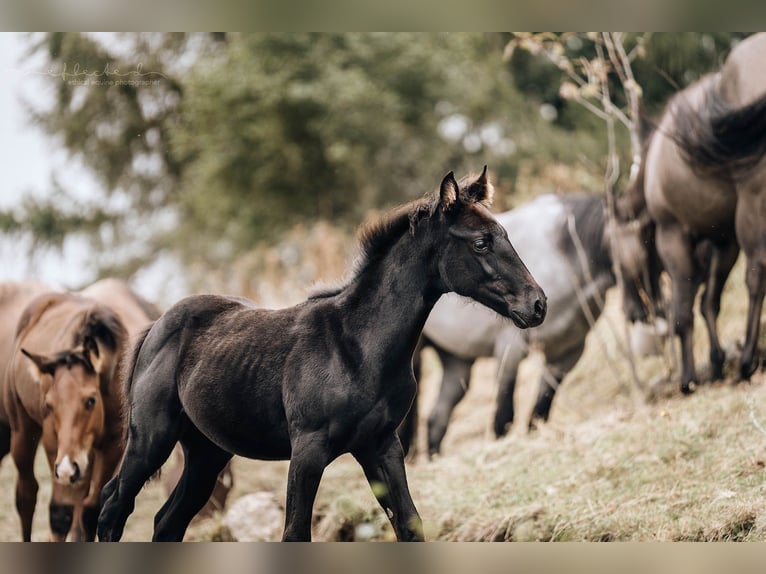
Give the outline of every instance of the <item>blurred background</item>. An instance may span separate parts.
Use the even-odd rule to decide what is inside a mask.
[[[370,215],[433,190],[447,170],[460,176],[488,164],[498,191],[495,208],[499,212],[546,191],[602,191],[607,148],[604,122],[586,108],[561,96],[562,70],[534,50],[507,50],[512,33],[354,33],[326,34],[8,33],[0,35],[0,164],[4,176],[0,200],[0,274],[2,279],[35,278],[63,288],[79,288],[107,275],[127,278],[145,295],[165,307],[191,291],[239,292],[272,307],[300,301],[314,282],[341,279],[355,250],[354,228]],[[730,48],[743,34],[720,33],[627,34],[623,43],[636,56],[632,64],[648,116],[658,113],[669,96],[720,64]],[[558,43],[570,62],[594,57],[594,45],[587,34],[571,34]],[[631,161],[628,131],[618,129],[617,140],[624,181]]]

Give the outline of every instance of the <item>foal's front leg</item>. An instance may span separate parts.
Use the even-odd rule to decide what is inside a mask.
[[[289,466],[286,502],[285,527],[282,541],[311,541],[311,521],[314,502],[320,481],[325,468],[329,462],[329,454],[327,448],[327,436],[323,433],[309,433],[295,437],[292,441],[292,452]]]
[[[385,448],[379,452],[370,450],[352,453],[362,467],[366,477],[377,499],[387,514],[399,541],[424,541],[422,521],[411,497],[406,477],[403,451],[398,438],[395,434]]]

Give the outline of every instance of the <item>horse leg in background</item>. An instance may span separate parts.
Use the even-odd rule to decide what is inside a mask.
[[[724,245],[713,246],[706,280],[701,299],[701,312],[706,323],[709,338],[711,373],[711,381],[723,379],[723,370],[725,359],[725,353],[722,348],[719,340],[717,328],[717,320],[720,310],[721,297],[725,283],[739,255],[739,246],[733,241]]]
[[[409,410],[405,418],[399,426],[397,431],[405,456],[410,460],[414,460],[417,454],[417,441],[419,418],[418,410],[419,406],[420,383],[422,379],[422,360],[421,353],[423,349],[428,343],[421,337],[413,354],[413,372],[417,382],[416,392]]]
[[[11,431],[9,426],[0,422],[0,463],[3,459],[10,451],[11,447]],[[0,393],[0,401],[2,401],[2,396]]]
[[[153,541],[182,541],[189,524],[196,514],[205,506],[213,491],[219,474],[233,456],[215,445],[194,427],[189,425],[180,441],[184,452],[184,468],[180,479],[169,498],[155,516]]]
[[[519,366],[522,360],[526,357],[528,350],[527,343],[516,341],[514,336],[510,341],[501,334],[496,341],[495,350],[495,357],[497,361],[497,388],[496,409],[494,418],[493,427],[496,438],[504,436],[512,426],[515,414],[514,407],[514,397],[516,380]]]
[[[672,316],[675,326],[675,333],[680,337],[682,358],[681,391],[685,394],[693,393],[697,380],[693,351],[693,306],[697,289],[699,285],[699,270],[695,267],[694,252],[690,239],[678,224],[658,225],[656,232],[656,245],[672,283]]]
[[[398,541],[424,541],[422,521],[411,497],[407,482],[402,449],[397,437],[393,438],[382,452],[378,453],[372,450],[352,453],[362,467],[375,496],[386,513],[396,534]]]
[[[443,377],[437,400],[428,418],[428,454],[429,458],[439,453],[441,444],[446,432],[452,412],[457,404],[462,400],[469,386],[471,368],[474,361],[457,357],[435,346],[435,348],[443,366]]]
[[[570,349],[562,355],[552,358],[546,357],[545,371],[540,378],[538,396],[529,421],[528,428],[530,432],[537,429],[540,422],[547,422],[554,397],[558,388],[568,373],[576,364],[584,352],[584,339],[575,347]]]
[[[75,525],[82,533],[82,540],[91,542],[95,539],[100,508],[100,499],[102,490],[107,481],[113,476],[122,456],[122,449],[115,447],[105,451],[97,450],[94,458],[92,478],[90,482],[90,489],[81,506],[75,514]]]
[[[288,473],[285,520],[285,526],[282,541],[311,541],[311,521],[313,506],[320,481],[325,468],[330,461],[330,454],[327,448],[327,434],[322,432],[300,434],[292,439],[291,443],[292,451]]]
[[[55,481],[52,485],[51,499],[49,506],[49,519],[51,534],[51,542],[65,542],[68,536],[72,532],[71,540],[78,542],[87,541],[81,524],[82,512],[82,500],[86,497],[88,486],[87,482],[77,487],[61,484]]]
[[[755,177],[753,181],[749,181],[742,189],[738,189],[738,200],[736,216],[736,225],[737,237],[746,257],[746,283],[749,294],[746,335],[740,366],[740,380],[748,380],[758,367],[757,350],[763,301],[766,290],[766,235],[762,224],[766,219],[766,181],[761,181],[764,177]],[[766,165],[761,170],[766,173]]]
[[[42,432],[41,428],[29,419],[20,416],[18,425],[11,435],[11,454],[18,472],[16,488],[16,507],[21,521],[22,541],[31,542],[32,522],[37,499],[38,483],[34,474],[34,463],[35,457]]]
[[[748,266],[746,274],[746,282],[749,292],[749,297],[745,344],[743,350],[740,366],[740,380],[748,380],[758,367],[757,354],[757,348],[760,326],[760,320],[764,296],[766,292],[766,272],[765,265],[751,263],[748,257]]]

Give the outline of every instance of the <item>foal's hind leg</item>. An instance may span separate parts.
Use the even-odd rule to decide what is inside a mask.
[[[155,516],[153,541],[182,541],[187,528],[192,519],[206,504],[216,484],[218,475],[231,458],[231,454],[221,449],[206,438],[195,428],[189,425],[180,441],[184,451],[184,469],[180,479],[170,497]]]
[[[451,414],[455,407],[464,397],[470,381],[470,373],[473,361],[456,357],[447,352],[437,348],[437,352],[443,365],[443,378],[438,397],[428,419],[428,456],[430,457],[440,452],[440,445],[446,433]]]
[[[104,487],[101,496],[101,509],[98,521],[98,537],[100,541],[119,541],[123,533],[125,524],[134,507],[136,497],[146,482],[162,465],[168,458],[181,433],[182,426],[189,422],[182,412],[182,407],[175,391],[175,384],[156,379],[137,382],[145,392],[138,401],[133,401],[130,416],[127,444],[119,471]],[[135,384],[133,391],[137,390]]]
[[[701,312],[706,323],[709,338],[710,348],[711,380],[715,381],[723,378],[723,370],[725,359],[725,353],[722,348],[719,340],[717,328],[717,320],[720,310],[720,305],[723,288],[739,254],[739,247],[733,240],[730,244],[713,247],[710,264],[701,301]]]

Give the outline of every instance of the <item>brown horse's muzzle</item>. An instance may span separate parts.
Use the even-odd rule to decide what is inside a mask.
[[[87,468],[87,456],[84,457],[84,462],[82,456],[73,458],[66,454],[61,460],[56,462],[54,466],[54,475],[57,481],[63,485],[74,485],[81,481]]]

